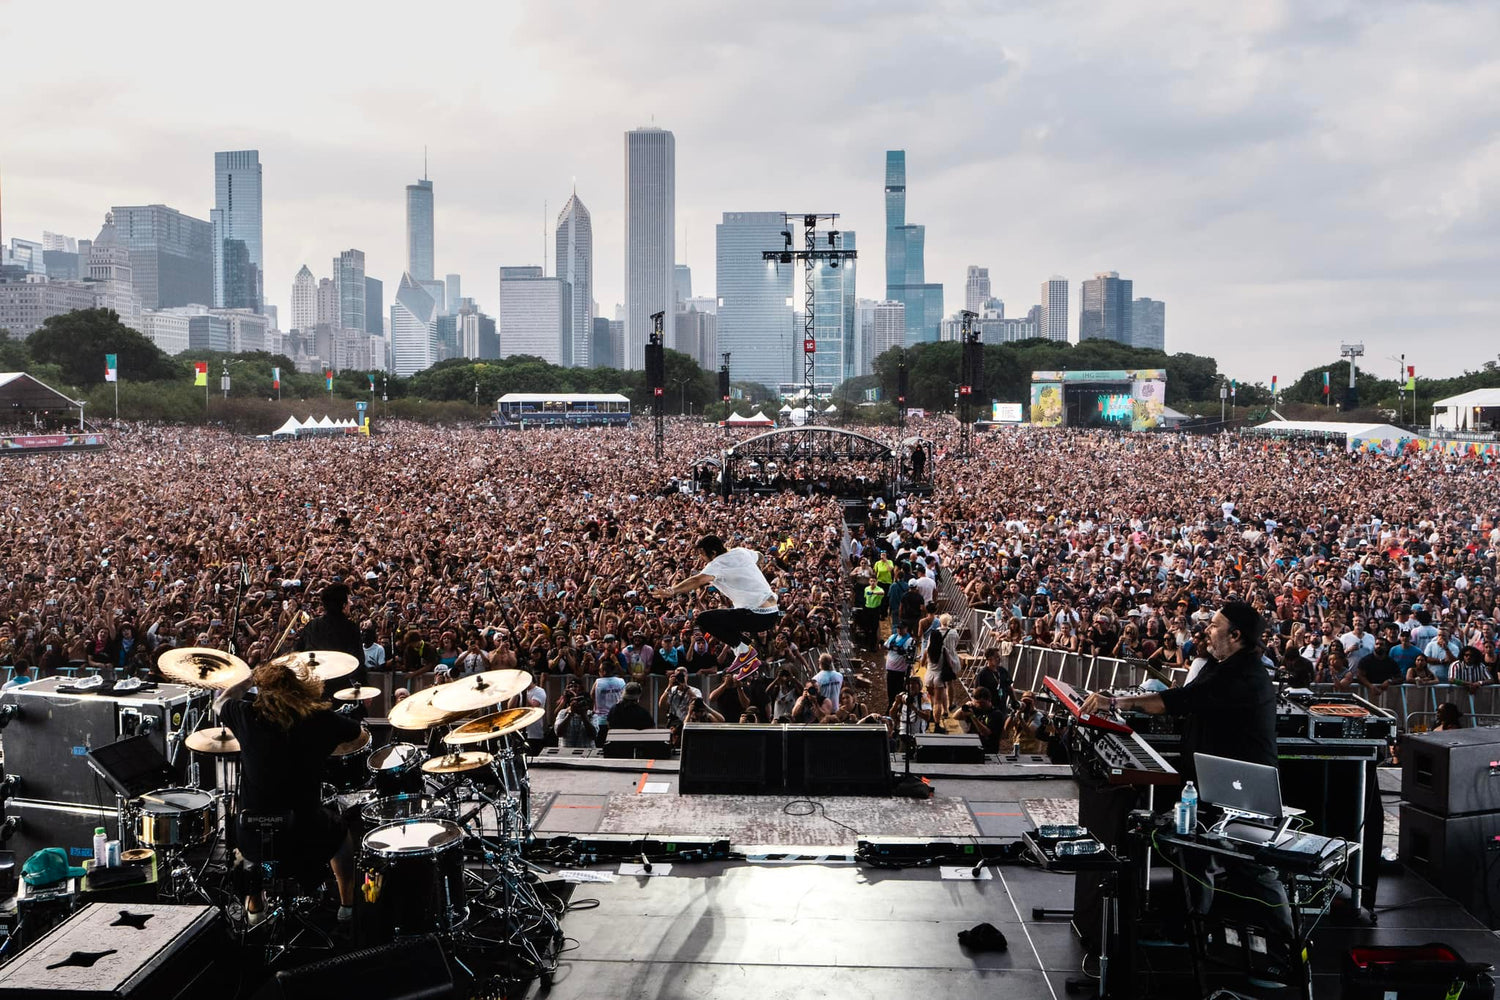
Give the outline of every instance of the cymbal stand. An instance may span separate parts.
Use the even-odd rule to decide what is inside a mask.
[[[495,809],[501,838],[498,843],[464,826],[478,844],[487,863],[493,867],[494,875],[487,880],[477,873],[469,873],[483,887],[472,899],[473,904],[501,921],[504,932],[497,938],[481,935],[472,923],[459,935],[468,942],[483,946],[503,945],[519,951],[540,970],[550,969],[550,964],[534,942],[544,931],[546,942],[559,942],[562,934],[559,915],[547,905],[537,891],[531,864],[520,855],[520,836],[528,823],[513,816],[519,804],[507,795],[497,800],[476,789],[474,794]]]

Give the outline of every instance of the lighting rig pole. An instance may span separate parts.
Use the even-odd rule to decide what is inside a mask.
[[[659,462],[663,456],[664,434],[664,403],[665,379],[663,333],[664,310],[651,314],[653,328],[645,349],[645,367],[653,397],[654,445],[656,458]]]
[[[961,310],[962,347],[959,398],[960,443],[959,454],[961,459],[967,461],[972,457],[974,440],[974,419],[972,393],[975,386],[983,387],[983,359],[980,332],[973,323],[978,314],[969,310]]]
[[[1365,353],[1364,343],[1341,343],[1340,352],[1342,356],[1348,359],[1349,369],[1349,378],[1345,401],[1345,411],[1355,409],[1358,405],[1358,398],[1356,386],[1357,359]]]
[[[816,413],[815,398],[815,363],[817,346],[815,337],[814,306],[814,268],[821,261],[831,268],[838,268],[842,262],[853,260],[858,256],[856,250],[838,247],[840,232],[832,227],[838,216],[834,214],[804,213],[800,214],[788,213],[784,215],[787,227],[782,233],[785,246],[780,250],[767,250],[762,252],[762,259],[772,265],[802,263],[804,270],[804,283],[805,303],[803,336],[804,380],[806,403],[811,413]],[[793,250],[792,226],[799,216],[804,227],[804,249]],[[825,219],[829,224],[825,249],[817,247],[817,224]]]

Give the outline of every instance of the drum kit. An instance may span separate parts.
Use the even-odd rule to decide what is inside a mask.
[[[335,748],[323,768],[324,805],[339,809],[356,844],[363,938],[375,944],[403,935],[434,933],[468,945],[502,943],[532,949],[525,938],[540,925],[557,932],[557,916],[534,891],[534,866],[521,855],[532,834],[524,745],[516,746],[526,729],[544,717],[543,708],[497,708],[531,687],[529,672],[496,669],[419,691],[390,707],[388,724],[411,739],[376,748],[363,721],[358,736]],[[213,842],[221,831],[232,842],[241,745],[233,732],[220,723],[189,734],[184,746],[217,762],[218,791],[168,787],[141,796],[129,804],[139,845],[178,854]],[[231,653],[191,646],[162,654],[159,671],[172,681],[222,692],[249,682],[251,668]],[[358,664],[353,656],[331,651],[288,653],[269,662],[329,683],[354,674]],[[344,712],[379,695],[376,687],[352,686],[331,693]],[[507,933],[495,936],[493,921],[503,920]],[[193,891],[207,899],[208,894],[190,879]],[[489,924],[484,934],[464,929]]]

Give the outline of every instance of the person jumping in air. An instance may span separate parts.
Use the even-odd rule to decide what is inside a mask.
[[[759,634],[776,627],[780,617],[777,596],[758,567],[760,553],[748,548],[727,549],[719,536],[710,534],[700,537],[693,549],[708,560],[699,573],[675,584],[667,591],[670,597],[711,585],[734,606],[703,611],[697,618],[697,626],[734,649],[736,655],[728,671],[742,679],[751,675],[762,665],[757,652],[746,640],[746,633]]]

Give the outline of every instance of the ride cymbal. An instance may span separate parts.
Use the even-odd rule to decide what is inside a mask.
[[[470,751],[466,752],[457,752],[441,757],[432,758],[422,764],[422,770],[427,773],[439,774],[464,772],[481,768],[489,764],[493,759],[493,755],[482,751]]]
[[[464,712],[449,711],[433,706],[433,698],[439,688],[431,687],[422,690],[395,704],[388,713],[388,721],[392,727],[404,730],[423,730],[452,721],[463,716]]]
[[[358,667],[358,660],[350,654],[327,650],[311,650],[285,654],[269,662],[274,665],[278,665],[302,674],[312,674],[325,681],[337,679],[353,673]]]
[[[529,689],[533,676],[525,670],[507,669],[479,673],[439,687],[433,701],[435,707],[454,712],[470,712],[491,707]]]
[[[534,723],[546,714],[543,708],[533,706],[509,709],[479,718],[464,724],[445,736],[444,743],[456,746],[487,742],[522,730]]]
[[[367,686],[362,687],[357,686],[335,691],[333,695],[333,699],[347,702],[371,700],[379,696],[381,692],[378,688]]]
[[[170,680],[196,687],[217,690],[226,690],[250,678],[251,670],[244,661],[228,652],[206,647],[182,647],[164,651],[158,661],[158,669],[162,675]]]
[[[198,752],[214,754],[230,754],[240,752],[241,747],[236,737],[225,727],[220,726],[193,732],[185,739],[184,744],[188,749]]]

